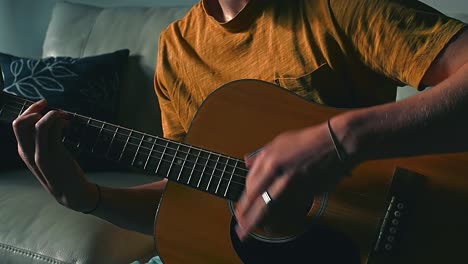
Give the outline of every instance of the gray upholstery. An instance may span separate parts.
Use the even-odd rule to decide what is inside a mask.
[[[0,263],[17,263],[21,264],[38,263],[103,263],[129,263],[138,259],[146,259],[154,254],[152,237],[121,229],[95,217],[74,212],[61,206],[46,193],[28,170],[0,171]],[[112,51],[127,47],[131,52],[130,62],[126,70],[121,95],[119,119],[122,125],[154,134],[161,134],[160,114],[156,96],[153,89],[153,79],[160,32],[171,22],[185,14],[189,7],[103,8],[60,2],[55,6],[43,47],[43,56],[64,56],[83,57]],[[91,179],[105,186],[131,186],[156,180],[147,176],[130,173],[105,172],[88,174]]]
[[[95,217],[75,212],[65,208],[58,204],[49,194],[44,191],[31,173],[25,170],[19,170],[0,174],[0,263],[16,263],[20,264],[39,263],[55,263],[59,264],[72,263],[128,263],[137,259],[144,259],[153,254],[153,242],[151,237],[119,228]],[[128,173],[109,172],[89,174],[91,179],[103,185],[119,187],[145,183],[151,180],[148,176]]]
[[[159,108],[155,94],[152,88],[160,33],[171,22],[183,16],[189,7],[157,7],[149,8],[141,7],[101,8],[65,3],[58,3],[54,9],[43,48],[43,57],[62,55],[63,56],[82,57],[113,51],[124,48],[129,48],[131,52],[131,57],[126,73],[124,86],[121,93],[120,110],[120,124],[154,134],[162,134]]]

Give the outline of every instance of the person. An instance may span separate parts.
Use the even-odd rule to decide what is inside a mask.
[[[468,111],[468,34],[464,23],[448,17],[419,1],[379,0],[302,0],[294,1],[266,0],[202,0],[192,8],[184,18],[171,24],[161,35],[155,82],[155,88],[161,108],[164,137],[182,141],[196,111],[208,94],[223,84],[233,80],[251,78],[273,82],[312,101],[332,106],[356,108],[319,125],[280,134],[257,154],[245,158],[249,171],[246,184],[247,188],[236,207],[236,215],[239,225],[236,230],[242,241],[261,222],[269,208],[262,196],[267,193],[274,201],[293,192],[307,198],[316,191],[332,189],[344,177],[344,173],[320,177],[311,172],[317,166],[331,168],[340,167],[345,171],[367,160],[425,154],[464,151],[468,144],[464,137],[468,131],[468,125],[463,121]],[[13,124],[20,155],[42,185],[57,201],[70,209],[83,212],[94,209],[92,214],[125,228],[147,233],[152,232],[154,208],[146,207],[160,199],[166,180],[125,189],[101,187],[101,198],[97,207],[98,188],[87,179],[84,173],[60,142],[61,129],[66,125],[65,114],[55,111],[42,113],[48,103],[40,100],[25,111]],[[402,84],[408,84],[418,89],[431,88],[415,96],[395,102],[396,87]]]

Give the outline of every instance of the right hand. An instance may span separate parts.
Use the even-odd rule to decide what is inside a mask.
[[[97,199],[97,191],[96,186],[87,180],[82,170],[70,153],[66,149],[62,142],[62,134],[63,128],[67,126],[67,113],[53,110],[46,113],[47,103],[44,99],[33,104],[21,115],[17,119],[13,121],[13,128],[18,144],[18,149],[19,155],[44,188],[61,204],[76,211],[86,211],[94,207]]]

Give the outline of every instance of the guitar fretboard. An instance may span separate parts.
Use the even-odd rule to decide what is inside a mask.
[[[235,201],[239,199],[245,187],[245,179],[247,175],[245,164],[242,160],[170,140],[140,132],[74,113],[68,113],[70,117],[70,126],[64,130],[63,143],[72,151],[87,152],[92,155],[103,156],[107,159],[135,168],[149,175],[156,175],[220,197]],[[34,102],[9,94],[2,92],[0,96],[0,120],[11,123],[29,107]]]

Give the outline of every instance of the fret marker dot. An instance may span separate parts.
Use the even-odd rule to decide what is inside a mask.
[[[178,165],[182,165],[182,160],[178,159],[177,162]]]
[[[142,165],[143,167],[143,161],[138,161],[137,164],[137,166],[141,167]]]
[[[148,143],[149,142],[152,142],[152,138],[148,137],[150,138],[147,138]]]

